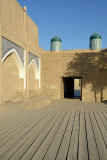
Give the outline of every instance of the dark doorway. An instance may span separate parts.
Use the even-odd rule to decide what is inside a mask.
[[[63,78],[64,86],[64,98],[73,98],[74,96],[74,78],[69,77],[65,77]]]
[[[64,98],[77,99],[81,99],[82,92],[81,89],[82,85],[81,84],[81,78],[75,77],[63,77],[64,92]]]

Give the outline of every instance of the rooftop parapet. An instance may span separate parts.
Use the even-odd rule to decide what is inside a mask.
[[[56,53],[59,54],[57,53],[62,54],[64,53],[65,54],[71,54],[75,53],[73,54],[78,53],[98,53],[104,51],[101,49],[92,50],[88,49],[70,49],[66,50],[56,51],[45,50],[45,53]],[[105,51],[107,50],[106,48]]]

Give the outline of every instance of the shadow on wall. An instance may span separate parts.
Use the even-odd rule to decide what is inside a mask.
[[[107,55],[104,55],[104,53],[83,53],[81,54],[76,54],[75,58],[68,64],[66,72],[67,76],[69,76],[73,75],[82,77],[82,88],[88,86],[86,85],[91,84],[92,86],[91,91],[93,91],[95,96],[95,101],[98,102],[96,94],[100,94],[100,101],[103,101],[103,92],[104,90],[107,86]]]
[[[107,100],[106,100],[104,101],[102,102],[107,105]]]

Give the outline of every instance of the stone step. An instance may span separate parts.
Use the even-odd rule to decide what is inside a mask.
[[[41,96],[39,96],[35,97],[31,104],[27,106],[27,109],[32,109],[35,108],[35,109],[39,108],[37,109],[42,108],[51,103],[53,98],[52,97],[52,96],[47,95],[49,96],[45,95],[46,96],[43,95]]]

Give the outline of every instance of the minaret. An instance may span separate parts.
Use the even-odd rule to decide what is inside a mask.
[[[97,33],[93,33],[95,34],[91,35],[90,40],[90,44],[89,48],[92,50],[98,49],[102,49],[102,37]]]
[[[51,51],[61,51],[62,49],[62,40],[57,36],[56,36],[52,38],[51,41]]]

